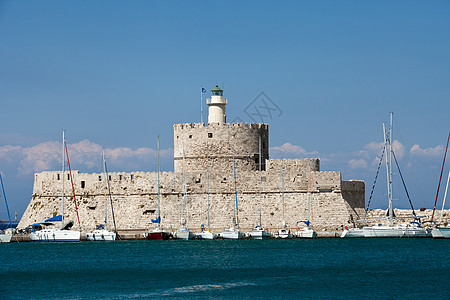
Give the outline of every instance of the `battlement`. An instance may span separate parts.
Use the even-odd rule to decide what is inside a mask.
[[[246,123],[242,122],[240,123],[211,123],[206,126],[205,123],[186,123],[174,124],[173,126],[176,131],[184,130],[201,129],[206,128],[211,129],[234,128],[244,128],[253,129],[260,130],[258,129],[268,130],[269,125],[265,123]]]

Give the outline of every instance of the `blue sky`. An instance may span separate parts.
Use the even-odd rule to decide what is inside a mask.
[[[11,210],[22,214],[32,196],[33,172],[59,169],[61,128],[66,128],[72,167],[83,172],[101,171],[100,148],[106,147],[110,171],[155,171],[156,136],[160,134],[164,170],[172,170],[173,123],[200,122],[200,85],[210,89],[219,83],[229,101],[227,119],[254,122],[248,112],[255,107],[253,101],[262,91],[280,108],[279,113],[263,118],[270,126],[271,158],[321,157],[321,169],[341,171],[344,179],[365,179],[367,199],[374,178],[382,140],[382,122],[388,121],[390,111],[394,112],[394,137],[397,141],[397,153],[407,185],[416,207],[433,207],[449,124],[450,94],[450,3],[446,1],[285,1],[281,2],[261,1],[154,1],[0,1],[0,165]],[[385,179],[380,178],[371,207],[386,208]],[[396,207],[409,207],[406,197],[399,192]],[[5,219],[4,207],[1,203],[0,218]]]

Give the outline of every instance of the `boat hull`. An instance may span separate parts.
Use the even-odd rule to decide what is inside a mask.
[[[195,236],[191,231],[182,229],[184,230],[179,230],[175,231],[174,235],[174,239],[189,240],[194,239],[195,237]]]
[[[236,239],[240,239],[244,238],[244,233],[243,233],[238,230],[232,229],[228,229],[223,232],[219,234],[220,237],[224,239],[231,239],[235,240]]]
[[[432,237],[437,239],[444,238],[450,238],[450,226],[449,228],[445,227],[447,228],[434,228],[432,231]]]
[[[289,239],[293,238],[293,236],[290,231],[291,230],[287,230],[284,229],[280,230],[276,233],[275,237],[277,238],[284,239]]]
[[[342,233],[340,237],[343,238],[364,238],[364,232],[362,229],[358,228],[351,228],[349,229],[345,229]]]
[[[316,236],[316,232],[314,230],[310,229],[307,229],[303,230],[298,230],[295,234],[297,238],[310,239],[315,238]]]
[[[116,233],[105,230],[96,230],[91,233],[87,233],[86,235],[86,239],[89,241],[115,241],[116,237]]]
[[[207,231],[202,231],[204,232],[196,233],[196,237],[200,239],[211,240],[216,239],[217,237],[217,235],[215,233]]]
[[[80,241],[80,237],[81,235],[79,231],[68,230],[52,229],[43,229],[45,230],[36,231],[31,233],[30,236],[31,241],[44,242],[78,242]]]
[[[265,230],[254,230],[249,232],[249,237],[253,239],[264,239],[269,238],[271,237],[270,233]]]
[[[421,227],[408,227],[398,226],[400,227],[395,226],[391,227],[392,226],[375,226],[371,227],[364,227],[363,230],[365,238],[424,238],[431,237],[431,230]]]
[[[170,234],[167,232],[149,232],[144,236],[149,240],[168,240],[170,238]]]
[[[11,241],[12,235],[13,234],[4,233],[6,234],[0,234],[0,243],[9,243]]]

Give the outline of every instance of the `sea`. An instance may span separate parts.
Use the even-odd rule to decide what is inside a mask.
[[[151,299],[155,298],[230,299],[440,299],[450,299],[450,240],[420,239],[324,239],[298,240],[220,240],[206,241],[202,240],[182,241],[178,240],[158,241],[143,240],[133,241],[63,243],[18,243],[0,244],[0,299]]]

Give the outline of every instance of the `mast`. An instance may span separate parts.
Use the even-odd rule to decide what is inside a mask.
[[[209,198],[210,194],[209,177],[209,152],[208,141],[206,144],[207,166],[207,198],[208,216],[207,214],[208,220],[208,230],[210,230],[210,200]]]
[[[157,138],[157,173],[158,171],[157,180],[157,185],[158,203],[158,217],[159,221],[157,227],[158,228],[160,228],[160,224],[161,220],[160,215],[160,164],[159,149],[160,151],[159,135]]]
[[[233,164],[234,182],[235,197],[235,201],[236,219],[236,227],[239,228],[239,224],[238,209],[238,202],[237,193],[236,178],[235,161],[234,148],[233,151]]]
[[[390,226],[393,226],[393,192],[392,187],[393,189],[392,182],[392,163],[393,143],[393,112],[391,112],[390,114],[390,118],[389,139],[389,187],[390,191],[389,198],[389,216]]]
[[[312,195],[311,191],[312,187],[311,172],[311,166],[309,166],[309,178],[308,189],[310,201],[310,221],[308,220],[309,221],[307,226],[309,229],[309,224],[312,224],[313,220],[312,200]]]
[[[281,161],[281,176],[282,194],[282,200],[283,208],[282,206],[283,219],[282,223],[284,227],[286,227],[285,216],[285,210],[284,193],[284,185],[283,168],[284,170],[283,163],[283,158]]]
[[[61,215],[62,217],[62,227],[64,223],[64,197],[65,199],[64,190],[64,186],[65,168],[65,130],[62,130],[62,145],[63,149],[62,154],[62,211]]]
[[[105,181],[107,185],[110,200],[110,204],[112,213],[113,222],[114,226],[114,230],[116,234],[118,239],[120,239],[120,235],[118,233],[116,224],[115,220],[115,216],[113,206],[111,191],[110,187],[109,180],[108,172],[106,163],[106,159],[105,157],[104,163],[105,177]]]
[[[445,204],[447,194],[450,178],[450,171],[449,171],[446,187],[446,189],[444,195],[442,207],[441,212],[441,220],[443,216],[443,212]]]
[[[440,186],[441,181],[444,167],[445,162],[446,158],[447,150],[448,150],[448,146],[450,138],[450,131],[448,136],[447,143],[444,155],[443,162],[441,170],[439,182],[437,190],[436,197],[435,201],[432,215],[431,222],[433,222],[435,210],[437,202]]]
[[[201,123],[203,123],[203,102],[202,98],[203,90],[203,86],[201,86]]]
[[[390,222],[390,226],[392,226],[393,225],[391,209],[390,202],[391,204],[391,197],[390,182],[389,161],[389,157],[390,156],[386,155],[386,161],[385,159],[386,167],[387,184],[388,202],[389,218]],[[384,144],[386,154],[387,154],[391,151],[388,148],[387,136],[385,127],[385,123],[382,124],[383,128],[383,133],[384,137],[385,145]]]
[[[184,219],[183,226],[184,224],[184,229],[187,229],[187,221],[186,204],[186,197],[187,189],[186,184],[185,167],[185,157],[184,146],[184,142],[183,145],[183,178],[184,196]]]
[[[7,212],[10,225],[11,230],[12,229],[12,225],[11,220],[9,209],[6,196],[4,187],[2,177],[0,172],[0,179],[2,190],[3,196],[5,200],[5,203]]]
[[[105,204],[105,229],[108,230],[107,217],[107,184],[106,182],[107,178],[106,169],[106,165],[105,152],[103,147],[102,152],[103,165],[104,179],[104,186]]]
[[[262,223],[261,208],[261,187],[262,183],[261,176],[261,137],[259,134],[259,226],[262,227]]]

